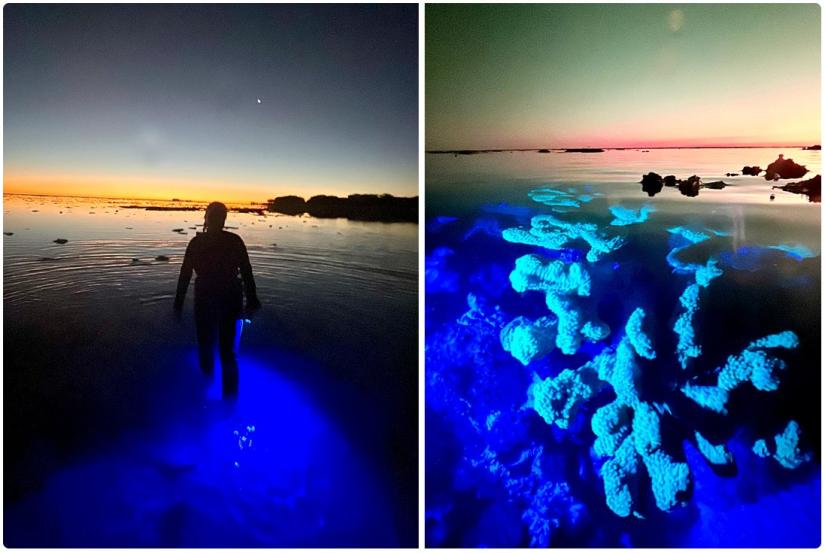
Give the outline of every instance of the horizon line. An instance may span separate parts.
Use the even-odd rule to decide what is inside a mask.
[[[101,196],[77,194],[57,194],[39,193],[9,192],[3,191],[3,195],[47,197],[66,198],[98,199],[115,200],[135,200],[151,202],[172,202],[205,203],[218,200],[200,200],[177,198],[149,198],[114,196]],[[272,199],[279,197],[279,195],[273,198],[260,201],[256,200],[244,201],[224,201],[223,203],[232,205],[243,204],[257,204],[266,205]],[[420,195],[417,194],[413,196],[392,196],[398,198],[416,198]],[[392,194],[387,193],[373,194],[377,196]],[[314,196],[331,196],[328,194],[317,194]],[[355,194],[362,194],[360,193],[351,193],[344,197]],[[297,196],[293,194],[287,194],[284,196]]]
[[[448,153],[464,151],[481,152],[531,151],[546,150],[550,150],[561,151],[573,149],[589,149],[616,150],[639,150],[644,149],[648,150],[683,149],[743,149],[778,148],[797,148],[802,149],[820,144],[810,144],[806,145],[792,144],[778,145],[740,145],[736,146],[724,145],[700,145],[678,146],[673,145],[665,146],[614,146],[610,147],[598,146],[552,147],[518,148],[485,148],[469,149],[465,148],[445,149],[427,149],[424,153]]]

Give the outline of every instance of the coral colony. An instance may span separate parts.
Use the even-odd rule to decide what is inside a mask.
[[[509,276],[510,285],[525,301],[543,296],[546,314],[536,317],[510,316],[473,293],[466,298],[470,309],[453,325],[427,342],[428,406],[442,413],[452,401],[455,426],[464,425],[465,462],[485,469],[506,488],[510,498],[523,504],[522,522],[528,527],[532,546],[547,546],[555,529],[565,525],[571,527],[586,514],[586,506],[573,498],[567,482],[550,479],[542,461],[554,462],[542,445],[525,438],[531,411],[547,424],[569,433],[571,441],[588,434],[578,413],[590,415],[591,455],[602,481],[606,505],[616,516],[644,518],[649,511],[641,497],[650,497],[658,510],[668,512],[685,503],[692,492],[691,469],[680,450],[662,438],[672,412],[668,404],[646,394],[643,376],[670,363],[682,380],[672,389],[711,416],[726,416],[731,391],[748,385],[760,392],[778,391],[786,365],[778,355],[799,345],[797,334],[788,330],[756,339],[714,371],[694,370],[703,353],[694,322],[701,307],[703,292],[723,271],[714,257],[702,263],[683,261],[682,252],[725,231],[680,227],[668,228],[671,249],[665,259],[677,279],[685,280],[676,310],[674,350],[670,356],[656,348],[651,331],[657,323],[643,307],[633,307],[622,328],[612,329],[598,318],[591,294],[598,289],[596,276],[619,266],[606,258],[624,246],[627,240],[609,228],[644,223],[655,210],[650,205],[634,209],[616,205],[608,208],[614,219],[606,226],[544,214],[532,216],[529,228],[506,228],[500,233],[506,242],[543,248],[516,258]],[[508,414],[500,408],[484,412],[503,391],[506,378],[483,368],[495,354],[490,344],[495,338],[502,348],[533,374],[522,409]],[[751,451],[760,457],[772,458],[785,469],[795,469],[813,457],[800,450],[800,425],[791,419],[782,433],[757,440]],[[594,197],[571,189],[542,188],[529,194],[532,199],[558,213],[575,214],[576,208]],[[717,443],[694,428],[689,434],[698,450],[711,466],[733,465],[735,458],[725,443]],[[440,247],[429,262],[427,284],[443,290],[435,281],[443,277],[456,292],[456,278],[444,262],[449,253]],[[590,359],[574,369],[556,365],[553,377],[541,378],[531,368],[555,351],[555,359]],[[474,366],[475,380],[466,394],[449,384],[465,377],[451,374],[450,366]],[[529,444],[515,459],[503,453],[520,440]],[[584,259],[570,253],[573,243],[588,245]],[[597,408],[581,408],[598,397],[609,401]],[[795,247],[775,246],[794,258],[799,253]],[[438,524],[444,513],[433,511],[427,515]]]

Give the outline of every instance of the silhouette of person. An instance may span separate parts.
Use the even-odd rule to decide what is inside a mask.
[[[214,352],[217,341],[222,369],[222,384],[225,397],[237,395],[238,383],[238,369],[236,357],[236,345],[238,338],[239,320],[244,314],[243,301],[244,292],[246,297],[246,311],[251,312],[260,308],[250,262],[244,242],[238,235],[223,230],[228,210],[223,203],[214,202],[207,205],[204,221],[204,232],[198,233],[188,244],[181,269],[174,304],[175,314],[181,315],[185,296],[194,269],[196,275],[194,309],[200,366],[205,374],[212,375],[214,371]]]

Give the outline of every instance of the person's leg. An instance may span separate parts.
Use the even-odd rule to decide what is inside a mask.
[[[208,306],[200,305],[196,303],[194,312],[195,316],[196,329],[200,364],[201,369],[206,375],[210,376],[214,374],[214,353],[217,335],[216,320],[214,316],[213,310],[208,308]]]
[[[238,339],[241,329],[242,321],[234,318],[223,318],[219,324],[219,346],[222,371],[223,391],[225,396],[233,396],[237,395],[239,378],[237,361],[236,356]]]

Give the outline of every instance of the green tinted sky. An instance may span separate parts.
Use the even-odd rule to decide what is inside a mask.
[[[426,9],[426,145],[427,149],[568,146],[818,144],[820,137],[820,7],[815,4],[782,4],[696,5],[692,4],[580,5],[561,4],[501,5],[428,5]]]

